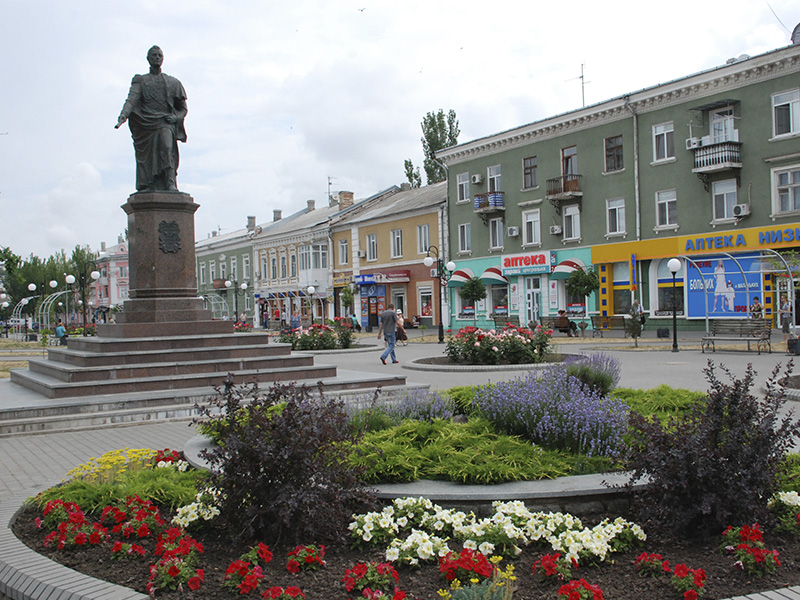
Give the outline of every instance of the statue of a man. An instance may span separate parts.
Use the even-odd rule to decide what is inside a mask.
[[[133,77],[129,93],[118,119],[117,129],[128,119],[134,144],[136,159],[136,187],[138,191],[177,191],[176,178],[179,161],[177,141],[186,142],[184,121],[187,111],[185,90],[179,80],[161,72],[163,52],[157,45],[148,50],[147,59],[150,65],[150,73]]]

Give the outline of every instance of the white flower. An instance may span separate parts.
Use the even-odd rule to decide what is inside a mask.
[[[478,546],[478,551],[484,555],[489,556],[493,554],[495,547],[495,545],[489,542],[484,542]]]
[[[394,547],[390,547],[386,552],[386,560],[392,562],[397,561],[399,557],[399,548]]]

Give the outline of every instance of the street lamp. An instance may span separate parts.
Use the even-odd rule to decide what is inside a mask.
[[[84,338],[87,334],[86,325],[86,308],[87,304],[86,299],[86,291],[88,278],[91,277],[92,283],[97,281],[101,275],[99,271],[93,269],[87,276],[86,269],[79,271],[78,281],[81,297],[83,328],[83,332]],[[71,277],[73,284],[75,281],[75,277],[70,274],[67,278],[68,284]],[[89,264],[85,266],[88,268]]]
[[[244,296],[248,287],[247,281],[240,284],[235,280],[225,280],[225,286],[227,289],[234,288],[235,313],[235,317],[234,321],[237,322],[239,321],[238,301],[238,296],[240,295]]]
[[[314,308],[313,304],[314,300],[314,296],[316,289],[314,285],[309,285],[306,290],[309,297],[309,301],[310,315],[309,315],[312,325],[314,321]]]
[[[435,261],[437,268],[437,278],[439,282],[438,295],[439,334],[439,343],[444,343],[444,332],[442,308],[442,287],[447,284],[451,274],[456,268],[454,261],[449,261],[443,265],[443,258],[439,255],[439,250],[437,246],[428,246],[427,255],[423,260],[423,264],[427,267],[432,267]],[[435,259],[430,255],[433,252]]]
[[[672,352],[678,352],[677,333],[676,310],[676,274],[681,268],[681,262],[678,258],[673,258],[668,261],[667,267],[672,274],[672,300],[673,334],[673,341]]]

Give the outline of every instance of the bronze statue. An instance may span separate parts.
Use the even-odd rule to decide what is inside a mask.
[[[163,52],[158,46],[154,46],[146,53],[151,71],[147,74],[133,76],[129,93],[118,119],[117,129],[128,119],[134,144],[136,159],[136,187],[138,191],[177,191],[176,177],[179,161],[177,141],[185,142],[187,138],[183,123],[187,112],[185,89],[179,80],[161,72],[163,61]]]

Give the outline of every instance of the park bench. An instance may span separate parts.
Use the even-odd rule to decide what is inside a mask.
[[[625,321],[625,317],[620,315],[607,315],[603,316],[597,315],[592,315],[591,319],[593,330],[593,337],[601,336],[602,338],[605,331],[616,330],[623,330],[625,338],[628,336]]]
[[[568,317],[554,316],[541,316],[540,321],[543,328],[564,333],[570,336],[569,327],[569,323],[570,319]]]
[[[715,343],[724,341],[731,342],[747,342],[747,350],[751,351],[751,342],[755,342],[758,355],[763,349],[771,353],[771,339],[772,325],[770,320],[762,318],[739,318],[737,319],[715,319],[711,321],[708,335],[704,336],[701,341],[701,349],[703,354],[708,347],[715,353]]]
[[[501,330],[508,325],[516,327],[520,327],[520,321],[518,316],[511,316],[507,315],[505,316],[497,316],[493,317],[494,323],[494,328],[497,330]]]

